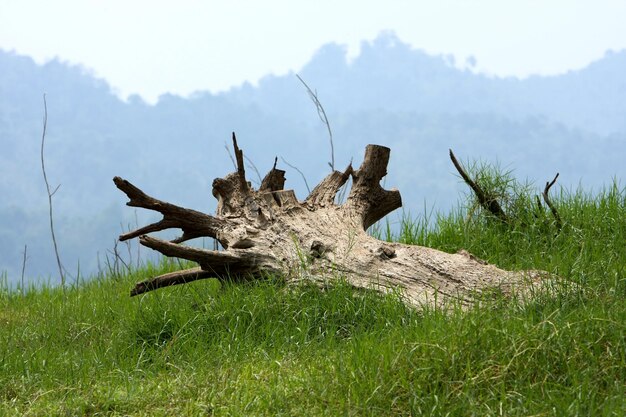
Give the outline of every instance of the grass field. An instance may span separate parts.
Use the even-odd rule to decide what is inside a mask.
[[[135,281],[176,268],[178,263],[166,261],[118,276],[102,277],[67,288],[0,289],[0,416],[113,415],[164,416],[258,415],[333,416],[341,415],[560,416],[625,416],[626,404],[626,192],[615,185],[598,194],[564,193],[554,198],[564,223],[559,233],[550,215],[509,205],[519,221],[507,226],[479,214],[473,208],[459,209],[444,218],[405,217],[398,235],[387,234],[384,226],[377,230],[384,237],[452,252],[462,248],[505,269],[540,268],[562,276],[553,294],[522,305],[502,299],[478,305],[468,311],[410,310],[396,296],[354,292],[343,284],[324,291],[308,286],[286,288],[279,278],[239,285],[218,283],[212,280],[164,289],[131,299],[127,295]]]

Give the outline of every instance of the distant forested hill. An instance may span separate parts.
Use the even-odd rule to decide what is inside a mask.
[[[264,77],[256,86],[248,83],[221,94],[198,92],[187,98],[164,94],[156,105],[145,104],[137,95],[121,101],[108,84],[85,69],[54,60],[40,66],[27,57],[0,50],[0,267],[13,282],[20,276],[23,245],[28,245],[27,275],[33,277],[54,275],[54,263],[48,228],[47,205],[39,157],[43,111],[42,95],[46,93],[48,108],[48,132],[46,140],[46,164],[51,183],[62,185],[54,199],[61,255],[68,271],[96,271],[98,254],[101,262],[122,228],[131,223],[147,221],[144,214],[125,207],[123,195],[114,188],[111,177],[122,175],[157,197],[201,210],[213,210],[214,202],[209,189],[212,179],[232,170],[232,163],[224,146],[229,143],[231,131],[236,131],[244,150],[263,176],[278,155],[303,171],[311,187],[329,171],[330,151],[327,134],[306,92],[294,74]],[[417,215],[426,207],[446,211],[465,189],[454,174],[446,153],[452,147],[462,159],[484,159],[514,169],[518,176],[542,183],[559,171],[562,185],[596,188],[626,174],[622,159],[626,152],[626,51],[606,53],[605,57],[584,69],[557,76],[520,79],[490,77],[454,66],[451,57],[429,55],[404,44],[392,34],[384,34],[371,43],[364,43],[360,55],[348,63],[345,48],[334,44],[323,46],[299,74],[317,91],[329,117],[334,135],[336,165],[342,169],[353,159],[358,165],[366,143],[379,143],[393,148],[387,186],[396,186],[402,191],[405,210]],[[303,198],[307,192],[299,174],[282,164],[287,171],[287,184]],[[247,170],[251,180],[257,180],[253,166]]]

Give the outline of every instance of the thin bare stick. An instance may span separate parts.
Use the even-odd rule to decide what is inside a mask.
[[[41,143],[41,166],[48,196],[49,210],[49,217],[52,239],[62,286],[65,287],[65,278],[62,265],[59,254],[58,247],[54,231],[52,197],[59,190],[60,183],[52,192],[47,177],[44,160],[44,147],[47,124],[47,109],[46,94],[43,95],[44,109],[43,129]]]
[[[555,219],[557,228],[560,231],[562,227],[562,221],[558,212],[556,208],[552,203],[549,198],[548,194],[550,189],[555,183],[559,176],[558,172],[551,182],[547,182],[542,195],[545,202],[550,209]]]
[[[123,242],[125,244],[127,248],[128,258],[129,267],[133,265],[133,259],[132,248],[131,244],[129,240]],[[122,226],[121,228],[123,232],[123,225],[121,225]],[[130,225],[129,227],[129,232],[130,230]],[[129,272],[130,272],[130,268],[129,268]]]
[[[295,166],[286,161],[281,155],[281,160],[287,165],[291,168],[297,171],[301,176],[304,182],[307,189],[308,194],[310,194],[311,190],[309,186],[306,178],[302,171]]]
[[[481,206],[486,209],[495,216],[504,222],[508,222],[508,218],[503,210],[497,200],[487,195],[477,183],[472,180],[462,167],[456,158],[451,148],[449,151],[450,158],[453,164],[465,182],[475,193]]]
[[[249,166],[251,166],[257,175],[259,182],[258,180],[259,187],[262,181],[262,178],[257,168],[251,159],[244,155],[244,159],[247,161]]]
[[[25,245],[23,253],[23,259],[21,275],[21,292],[23,296],[24,294],[24,280],[25,272],[27,257],[27,245]]]
[[[331,161],[329,164],[332,171],[335,171],[334,147],[332,131],[325,110],[320,101],[315,90],[315,93],[297,73],[296,76],[299,80],[305,87],[311,99],[315,105],[319,116],[321,120],[326,126],[328,131],[330,143],[331,151]]]
[[[230,150],[230,149],[226,143],[225,141],[224,145],[224,149],[225,148],[230,158],[234,168],[237,169],[237,166],[234,158]]]
[[[126,269],[129,273],[131,270],[131,268],[128,263],[124,261],[118,249],[118,241],[115,241],[114,246],[112,252],[110,249],[109,251],[114,257],[114,270],[116,275],[119,276],[121,275],[120,268],[120,264],[122,264]]]

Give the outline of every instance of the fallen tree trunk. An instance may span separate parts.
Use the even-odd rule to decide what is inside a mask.
[[[198,263],[199,267],[163,275],[138,283],[131,292],[133,296],[163,287],[211,277],[234,280],[261,277],[267,274],[279,274],[289,281],[310,280],[319,284],[342,278],[354,287],[372,289],[385,292],[399,290],[407,303],[416,306],[457,300],[468,306],[486,290],[498,289],[505,294],[525,288],[541,279],[542,273],[535,271],[509,272],[488,264],[463,251],[451,254],[425,247],[379,241],[365,232],[369,227],[402,204],[399,191],[382,189],[379,181],[385,176],[391,149],[382,146],[367,145],[362,165],[355,171],[350,164],[343,172],[334,171],[320,182],[304,201],[298,201],[292,190],[284,190],[285,172],[274,167],[264,178],[258,190],[254,190],[246,180],[242,153],[233,134],[237,171],[213,182],[213,194],[218,200],[217,213],[213,216],[154,199],[124,179],[115,176],[114,183],[130,200],[126,205],[159,211],[163,216],[163,220],[120,236],[120,241],[139,237],[140,243],[167,256],[187,259]],[[223,247],[223,251],[208,250],[182,245],[187,240],[205,236],[217,239]],[[146,234],[170,228],[182,229],[183,234],[170,242]],[[354,181],[345,202],[339,205],[335,202],[337,193],[350,177]]]

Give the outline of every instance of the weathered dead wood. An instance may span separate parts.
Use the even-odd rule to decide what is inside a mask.
[[[450,158],[453,164],[463,179],[474,192],[481,206],[502,221],[506,223],[509,221],[508,217],[495,197],[489,195],[474,181],[470,178],[456,158],[451,148],[449,151]]]
[[[182,284],[194,281],[195,280],[209,278],[214,274],[211,272],[202,270],[202,267],[198,267],[185,270],[164,274],[153,279],[137,283],[135,287],[131,291],[130,295],[134,296],[160,288],[168,286]]]
[[[452,150],[450,148],[449,153],[451,161],[465,182],[473,191],[482,207],[504,223],[510,223],[511,217],[507,215],[495,197],[491,196],[482,189],[479,184],[471,179],[456,158]],[[551,182],[547,182],[542,195],[545,202],[549,208],[555,220],[557,230],[560,231],[562,227],[562,221],[556,208],[551,201],[549,197],[549,190],[555,183],[560,173],[557,173],[555,177]],[[543,208],[538,195],[536,199],[538,209],[543,213]]]
[[[557,173],[554,178],[551,182],[546,182],[546,185],[542,194],[544,200],[546,204],[550,209],[552,214],[555,219],[557,230],[560,231],[562,227],[562,221],[560,216],[556,208],[551,201],[549,197],[549,191],[556,182],[557,178],[559,177],[559,173]]]
[[[488,264],[465,251],[451,254],[424,247],[379,241],[366,233],[367,228],[402,204],[399,190],[384,190],[379,183],[386,173],[390,152],[389,148],[377,145],[367,145],[362,165],[355,170],[349,165],[344,172],[333,171],[315,187],[304,201],[299,201],[291,190],[284,190],[284,171],[276,169],[276,162],[257,191],[246,181],[243,154],[233,135],[237,172],[214,180],[212,193],[218,200],[217,212],[214,216],[187,209],[152,198],[126,180],[114,178],[115,185],[129,197],[128,205],[159,211],[164,218],[160,221],[120,236],[122,240],[139,237],[141,244],[169,256],[187,259],[200,264],[198,268],[167,274],[138,283],[130,295],[137,295],[166,286],[179,284],[209,277],[232,280],[261,277],[267,274],[280,274],[288,281],[308,280],[321,284],[341,278],[357,288],[372,288],[383,292],[399,290],[408,304],[417,306],[456,300],[468,306],[485,290],[499,289],[505,294],[524,289],[541,280],[543,273],[536,271],[509,272]],[[214,237],[223,245],[224,251],[208,250],[182,245],[185,240],[202,236]],[[167,241],[145,235],[165,228],[179,228],[184,232],[180,238]],[[336,204],[335,196],[351,177],[352,185],[344,204]]]

